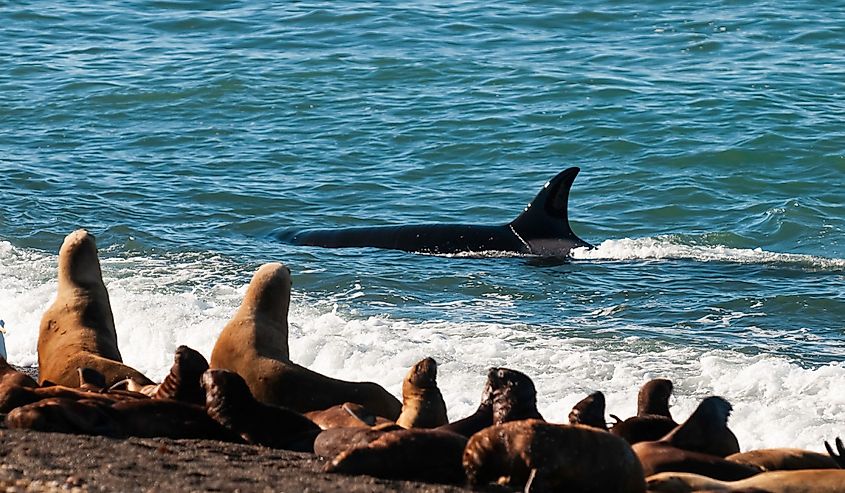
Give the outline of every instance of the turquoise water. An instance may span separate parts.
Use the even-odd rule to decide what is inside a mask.
[[[720,392],[735,404],[734,422],[743,445],[821,445],[844,411],[845,353],[845,5],[841,2],[709,2],[679,7],[669,2],[627,3],[497,2],[313,2],[283,3],[222,1],[0,2],[0,265],[0,314],[10,331],[6,341],[11,362],[34,365],[38,320],[55,292],[55,255],[66,233],[83,226],[97,236],[125,359],[155,377],[163,376],[175,347],[187,342],[207,354],[255,269],[264,262],[283,261],[294,271],[293,358],[328,374],[375,379],[397,394],[403,373],[418,358],[431,355],[441,363],[441,386],[455,415],[474,408],[485,367],[504,363],[524,370],[537,379],[545,414],[564,420],[569,407],[588,390],[605,390],[612,413],[625,414],[642,379],[659,375],[676,379],[676,404],[682,416],[703,395]],[[563,263],[520,257],[431,256],[371,249],[327,249],[286,245],[274,237],[281,229],[442,222],[502,224],[514,218],[552,175],[574,164],[582,169],[571,194],[570,219],[576,234],[599,247]],[[805,410],[795,400],[811,396],[819,407]]]

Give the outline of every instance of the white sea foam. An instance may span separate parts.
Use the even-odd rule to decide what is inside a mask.
[[[564,423],[571,406],[594,389],[605,392],[609,412],[625,417],[634,413],[638,386],[651,377],[669,377],[676,383],[673,411],[677,419],[684,419],[705,395],[725,396],[735,407],[730,423],[744,449],[789,445],[823,451],[822,442],[841,434],[840,418],[845,412],[845,394],[838,391],[845,385],[845,367],[839,363],[809,369],[782,358],[765,355],[751,356],[732,351],[710,351],[637,338],[564,338],[530,326],[393,319],[388,314],[366,318],[352,316],[330,303],[298,292],[294,295],[290,319],[291,358],[316,371],[344,379],[377,381],[399,398],[402,378],[412,364],[426,356],[435,357],[440,367],[438,380],[453,419],[472,413],[477,406],[487,367],[506,366],[523,371],[533,378],[538,388],[540,411],[550,420]],[[160,259],[103,258],[103,271],[110,294],[123,360],[157,380],[167,373],[175,347],[184,343],[209,356],[220,329],[238,306],[252,272],[232,273],[232,265],[209,265],[192,258],[174,258],[163,265]],[[42,311],[51,303],[55,292],[55,256],[19,249],[0,241],[0,266],[4,275],[0,287],[0,317],[7,321],[9,361],[19,365],[35,365],[38,325]]]
[[[574,259],[591,260],[635,260],[688,259],[700,261],[721,261],[726,262],[768,264],[773,263],[792,264],[815,268],[836,270],[845,269],[845,259],[819,257],[808,255],[771,252],[758,248],[751,249],[733,248],[719,245],[713,246],[691,245],[679,243],[671,237],[648,237],[633,239],[629,238],[605,240],[594,249],[578,248],[573,250],[571,254]]]

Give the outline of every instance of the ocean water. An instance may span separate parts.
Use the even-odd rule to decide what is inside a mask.
[[[845,398],[845,6],[842,2],[701,2],[681,7],[672,2],[365,2],[125,1],[88,2],[0,2],[0,316],[6,323],[9,361],[34,366],[39,319],[55,295],[57,251],[66,233],[83,226],[96,235],[124,360],[156,379],[165,375],[177,345],[188,344],[208,356],[219,332],[237,307],[253,272],[264,262],[282,261],[292,269],[291,350],[293,360],[334,377],[374,380],[399,397],[402,377],[414,362],[431,355],[440,365],[438,380],[453,419],[474,411],[488,366],[506,366],[527,372],[537,383],[541,413],[562,423],[574,403],[596,389],[606,393],[609,412],[625,417],[634,412],[638,387],[650,377],[674,380],[673,414],[683,420],[705,395],[724,395],[735,407],[730,423],[744,449],[795,445],[816,450],[842,432]],[[582,169],[570,195],[570,220],[575,232],[598,248],[576,251],[568,263],[502,254],[437,256],[371,249],[328,249],[287,245],[275,239],[279,230],[439,222],[503,224],[514,218],[552,175],[573,164]]]

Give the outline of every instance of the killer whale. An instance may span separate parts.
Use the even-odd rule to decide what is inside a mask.
[[[570,188],[581,168],[571,167],[559,173],[546,183],[530,204],[512,221],[504,225],[428,224],[330,229],[314,229],[299,231],[283,231],[277,235],[280,240],[297,245],[335,248],[350,247],[371,247],[421,253],[450,254],[465,252],[487,252],[492,251],[553,257],[567,256],[574,247],[594,247],[580,238],[571,230],[568,219],[568,203]]]

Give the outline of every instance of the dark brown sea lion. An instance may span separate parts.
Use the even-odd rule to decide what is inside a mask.
[[[605,398],[602,392],[596,391],[580,401],[574,406],[568,417],[570,424],[579,424],[588,426],[607,431],[607,426],[605,418]]]
[[[728,481],[746,478],[761,472],[760,468],[728,461],[719,456],[700,452],[712,447],[711,438],[720,439],[723,434],[731,408],[730,404],[722,397],[712,396],[703,400],[687,421],[658,441],[639,442],[633,445],[633,449],[639,458],[646,476],[664,472],[688,472]]]
[[[278,263],[263,265],[254,275],[241,306],[220,334],[211,355],[211,367],[231,370],[242,376],[257,399],[266,403],[284,406],[299,412],[321,410],[346,402],[358,403],[380,416],[394,420],[400,415],[401,403],[378,384],[367,382],[348,382],[325,376],[289,361],[287,316],[290,302],[291,279],[288,267]]]
[[[102,278],[94,237],[84,230],[77,230],[66,237],[59,253],[58,262],[58,286],[56,299],[43,315],[40,326],[37,346],[40,382],[50,381],[55,384],[74,387],[79,384],[77,368],[90,368],[104,374],[109,385],[127,378],[132,378],[137,381],[152,384],[144,375],[123,363],[117,344],[117,338],[108,294]]]
[[[738,440],[732,431],[728,428],[727,423],[732,407],[724,398],[712,396],[704,399],[688,419],[661,439],[683,449],[723,457],[740,452]]]
[[[657,441],[679,425],[672,418],[669,408],[669,401],[673,388],[672,382],[667,379],[652,379],[643,385],[638,394],[637,415],[623,421],[614,415],[610,415],[618,422],[609,430],[614,434],[622,437],[631,444],[643,441]]]
[[[802,449],[790,448],[775,448],[771,449],[761,449],[738,453],[727,456],[725,460],[758,467],[765,471],[812,469],[839,469],[840,467],[836,460],[829,455]]]
[[[752,492],[773,493],[842,493],[845,489],[845,470],[836,469],[773,471],[762,473],[746,479],[734,481],[721,481],[700,475],[688,473],[662,473],[647,477],[648,491],[658,493],[685,493],[711,491],[718,492],[748,493]]]
[[[213,419],[232,432],[240,436],[248,443],[275,448],[308,451],[313,451],[313,441],[321,430],[316,424],[298,412],[279,406],[261,403],[254,398],[242,377],[231,371],[210,369],[203,374],[201,381],[206,393],[206,411]]]
[[[383,424],[394,422],[373,414],[362,405],[354,403],[348,402],[343,404],[334,406],[324,410],[318,411],[311,411],[303,414],[317,425],[324,430],[335,428],[361,427],[366,428]]]
[[[532,380],[526,375],[518,371],[506,368],[491,368],[488,373],[488,378],[492,380],[493,392],[493,424],[499,424],[515,420],[530,419],[543,419],[536,406],[536,389]]]
[[[7,386],[13,386],[36,387],[38,386],[37,382],[29,376],[16,369],[6,361],[7,360],[0,355],[0,388]]]
[[[200,383],[201,378],[204,372],[210,368],[206,359],[197,351],[187,346],[182,345],[177,348],[174,357],[174,363],[162,383],[156,386],[155,391],[150,394],[153,399],[171,399],[205,406],[206,394]]]
[[[353,447],[366,445],[378,438],[385,433],[405,429],[391,422],[372,427],[341,427],[326,429],[319,434],[314,441],[314,453],[318,456],[331,459],[335,457],[342,452]]]
[[[217,440],[242,443],[240,437],[223,426],[211,417],[203,407],[185,402],[166,399],[137,399],[117,402],[111,405],[109,411],[113,417],[119,424],[124,436],[143,437],[147,438],[156,437],[163,437],[176,439],[187,438]]]
[[[93,435],[116,437],[124,435],[119,425],[107,410],[109,403],[84,399],[80,400],[61,398],[47,398],[34,403],[15,408],[6,415],[5,423],[8,428],[28,429],[38,431]]]
[[[466,446],[463,457],[463,465],[470,484],[476,486],[494,482],[533,492],[574,491],[585,493],[638,493],[646,491],[642,468],[630,445],[621,438],[591,427],[582,425],[557,425],[538,420],[519,420],[489,427],[472,436]]]
[[[73,400],[93,400],[109,404],[120,400],[139,399],[147,399],[143,395],[135,393],[104,393],[85,391],[74,388],[61,386],[39,387],[5,386],[0,388],[0,413],[7,413],[16,408],[50,398],[61,398]]]
[[[406,428],[434,428],[448,423],[446,406],[436,381],[437,373],[437,364],[435,360],[429,357],[422,360],[415,364],[410,370],[403,382],[402,390],[403,400],[401,413],[396,422],[399,426]]]
[[[350,448],[336,456],[326,467],[327,472],[347,474],[362,474],[389,479],[411,480],[442,483],[460,483],[465,480],[461,460],[467,438],[457,434],[438,430],[424,429],[406,429],[385,433],[367,444]]]
[[[475,433],[493,424],[493,380],[491,377],[492,373],[489,372],[482,393],[480,405],[475,412],[471,415],[451,423],[438,427],[438,430],[448,431],[460,434],[466,437],[470,437]]]

